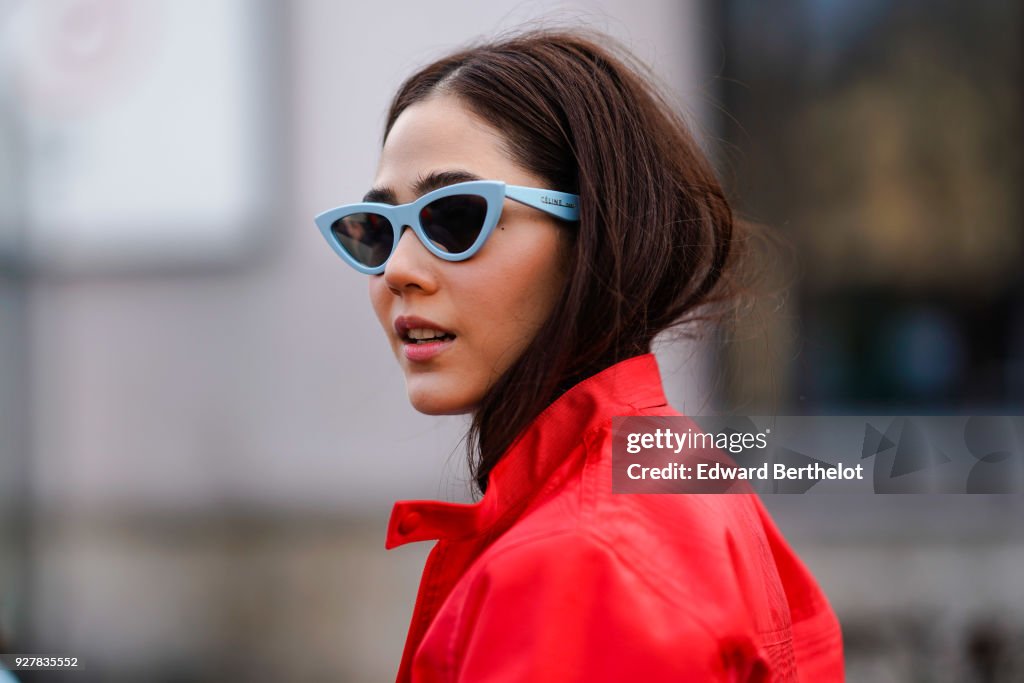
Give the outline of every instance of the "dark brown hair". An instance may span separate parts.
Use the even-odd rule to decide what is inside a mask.
[[[580,381],[620,361],[650,351],[654,336],[672,326],[707,316],[710,304],[731,299],[725,276],[737,258],[738,226],[714,171],[683,120],[656,85],[647,67],[604,35],[576,30],[534,29],[467,47],[427,65],[404,82],[394,98],[387,117],[384,138],[405,108],[438,93],[455,96],[474,113],[504,133],[511,160],[548,183],[546,187],[580,195],[580,222],[566,227],[572,234],[565,291],[531,343],[490,389],[475,411],[467,440],[470,472],[480,492],[485,492],[490,471],[515,440],[547,405]]]

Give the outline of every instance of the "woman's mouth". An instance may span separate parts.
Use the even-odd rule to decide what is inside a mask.
[[[404,354],[408,360],[420,362],[430,360],[453,344],[456,338],[455,334],[444,329],[438,324],[427,319],[416,316],[400,316],[395,320],[394,327],[397,335],[402,342]]]
[[[430,360],[450,346],[457,337],[453,334],[439,330],[424,328],[414,328],[408,330],[402,337],[404,354],[408,360],[419,362]]]

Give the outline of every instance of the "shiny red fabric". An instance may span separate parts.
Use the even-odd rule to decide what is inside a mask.
[[[623,361],[573,387],[539,415],[491,472],[485,496],[476,504],[410,500],[395,503],[387,532],[386,549],[410,542],[438,539],[427,559],[397,679],[400,683],[453,682],[755,681],[843,681],[842,639],[839,624],[823,592],[781,535],[755,494],[611,494],[611,417],[619,415],[680,415],[666,403],[655,357],[651,353]]]

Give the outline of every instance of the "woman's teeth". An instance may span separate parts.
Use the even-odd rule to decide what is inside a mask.
[[[437,340],[444,340],[453,336],[448,333],[432,329],[420,328],[417,328],[408,330],[407,336],[413,343],[424,343]]]

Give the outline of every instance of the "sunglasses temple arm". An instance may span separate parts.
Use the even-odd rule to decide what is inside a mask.
[[[538,189],[511,185],[506,185],[506,197],[513,200],[538,209],[567,221],[579,221],[579,199],[578,195],[549,190]]]

